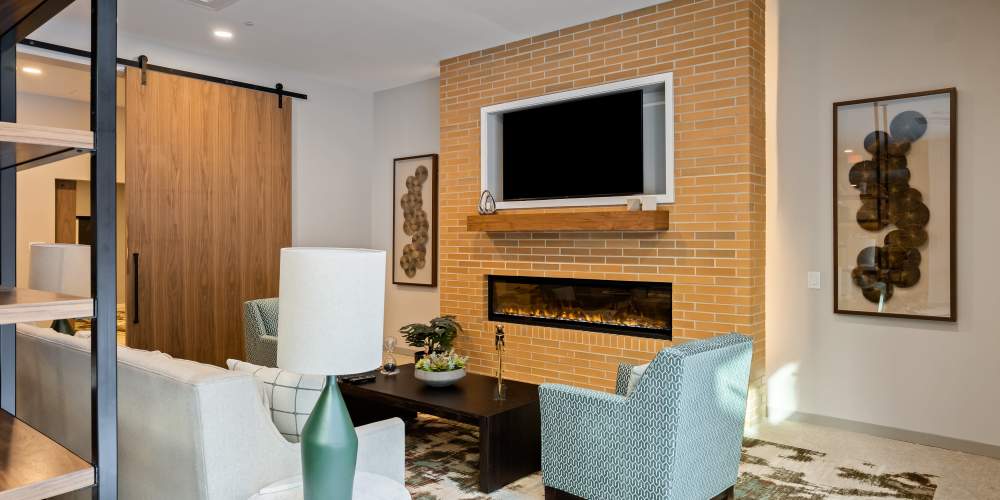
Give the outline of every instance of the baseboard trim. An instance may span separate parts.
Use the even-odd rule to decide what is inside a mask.
[[[994,458],[1000,459],[1000,446],[938,435],[862,422],[815,414],[800,412],[794,412],[789,416],[788,420],[840,429],[890,439]]]

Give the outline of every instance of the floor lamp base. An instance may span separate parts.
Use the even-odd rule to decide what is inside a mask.
[[[351,499],[357,458],[357,435],[335,377],[328,375],[325,387],[303,429],[301,436],[301,449],[303,476],[304,500]]]

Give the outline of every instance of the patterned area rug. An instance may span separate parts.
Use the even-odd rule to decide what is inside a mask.
[[[831,459],[826,453],[747,438],[744,443],[740,473],[736,489],[736,498],[758,500],[793,499],[798,500],[869,499],[898,499],[929,500],[933,498],[937,487],[933,476],[916,472],[888,471],[872,463]],[[474,427],[422,414],[407,430],[407,487],[415,500],[543,499],[544,493],[540,474],[528,476],[489,495],[478,492],[478,431]]]

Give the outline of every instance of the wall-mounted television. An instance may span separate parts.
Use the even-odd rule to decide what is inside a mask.
[[[502,194],[505,201],[543,199],[635,195],[643,192],[643,106],[642,89],[597,96],[509,112],[503,115],[501,170]]]
[[[672,72],[652,75],[503,102],[480,108],[480,146],[481,162],[480,189],[493,194],[497,209],[622,205],[637,195],[655,198],[656,203],[674,203],[674,121]]]

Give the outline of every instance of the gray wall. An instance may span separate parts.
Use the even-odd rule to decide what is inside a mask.
[[[1000,171],[997,148],[1000,125],[1000,29],[1000,2],[993,0],[839,0],[769,0],[767,46],[768,137],[767,276],[766,282],[768,399],[770,417],[777,421],[796,411],[999,445],[1000,429],[996,416],[1000,406],[1000,323],[999,260]],[[948,87],[958,88],[957,210],[958,226],[958,320],[957,324],[837,315],[832,314],[832,201],[831,170],[832,102]],[[823,289],[806,289],[806,272],[821,271]]]
[[[372,247],[388,250],[388,265],[392,266],[392,211],[395,203],[392,197],[393,158],[435,153],[439,153],[439,81],[437,78],[375,93],[374,99],[375,161],[372,167],[371,226]],[[393,285],[390,266],[387,272],[387,284],[384,327],[387,336],[398,336],[398,327],[415,322],[425,322],[439,314],[440,309],[439,288]],[[404,341],[400,340],[398,346],[405,346]]]

